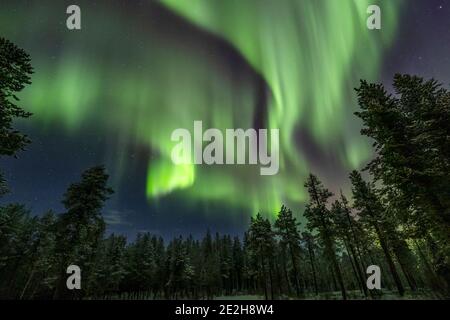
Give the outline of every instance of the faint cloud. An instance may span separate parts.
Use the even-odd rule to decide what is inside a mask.
[[[127,218],[134,213],[132,210],[125,210],[123,211],[111,209],[112,210],[109,210],[105,213],[103,215],[104,221],[105,219],[106,224],[111,225],[117,225],[132,226],[131,222],[129,222]]]

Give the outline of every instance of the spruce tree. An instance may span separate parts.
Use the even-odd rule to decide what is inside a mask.
[[[299,277],[300,243],[300,239],[301,239],[298,227],[301,223],[298,223],[296,218],[293,216],[292,211],[283,205],[278,215],[274,225],[275,227],[276,233],[280,238],[280,245],[288,248],[289,253],[293,269],[295,287],[297,296],[300,296],[301,290],[299,281]]]
[[[273,258],[275,246],[274,232],[273,231],[270,222],[259,213],[258,213],[255,218],[252,217],[248,233],[249,241],[249,245],[257,261],[259,281],[262,286],[266,300],[269,298],[269,289],[271,299],[274,299],[273,272]]]
[[[5,39],[0,37],[0,155],[15,156],[18,151],[23,150],[30,141],[26,135],[18,131],[13,128],[13,120],[17,118],[27,118],[32,114],[27,112],[16,104],[19,100],[17,94],[25,88],[25,86],[31,84],[31,75],[33,72],[30,56],[24,51],[11,42]]]
[[[433,79],[426,81],[420,77],[396,74],[394,78],[395,95],[389,95],[382,84],[372,84],[362,81],[357,91],[359,103],[361,110],[355,114],[363,120],[364,127],[360,133],[373,139],[377,156],[369,163],[368,168],[376,180],[382,182],[390,194],[390,198],[406,207],[414,207],[405,211],[412,214],[410,218],[415,217],[422,229],[426,229],[426,238],[433,238],[437,246],[433,260],[434,268],[446,281],[450,293],[450,198],[447,193],[450,188],[450,116],[450,92]]]
[[[107,186],[108,177],[103,166],[98,166],[87,170],[83,173],[80,182],[71,184],[64,195],[63,203],[66,209],[65,213],[61,214],[58,223],[58,234],[56,252],[59,259],[60,274],[58,286],[55,292],[55,297],[62,298],[72,294],[65,287],[66,269],[70,264],[78,265],[81,269],[84,275],[84,287],[78,295],[79,298],[88,292],[91,279],[89,277],[95,262],[96,251],[103,236],[105,228],[105,224],[101,214],[104,203],[113,192],[111,188]]]
[[[323,243],[326,256],[332,266],[334,276],[336,277],[344,300],[347,299],[346,289],[343,280],[341,271],[336,253],[335,244],[335,231],[333,228],[333,221],[331,212],[327,209],[327,201],[333,194],[328,189],[324,188],[322,184],[316,176],[312,174],[310,174],[305,184],[309,194],[310,198],[305,210],[305,216],[308,220],[308,228],[311,230],[317,230]]]
[[[388,224],[385,211],[371,184],[364,181],[360,173],[355,170],[350,175],[350,179],[352,183],[352,189],[354,201],[354,206],[357,210],[362,222],[366,224],[369,227],[374,229],[380,243],[391,273],[397,288],[400,295],[404,295],[404,288],[396,268],[392,255],[387,233]]]
[[[353,228],[352,223],[348,209],[345,204],[340,202],[341,201],[336,200],[332,206],[331,212],[333,216],[333,223],[335,227],[336,232],[336,236],[342,241],[347,252],[349,257],[351,266],[354,272],[359,287],[363,294],[367,297],[368,295],[364,273],[364,268],[357,253],[356,245],[357,241],[353,232],[352,231]],[[345,198],[341,192],[341,198]]]

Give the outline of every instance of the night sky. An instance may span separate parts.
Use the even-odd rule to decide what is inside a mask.
[[[206,0],[122,1],[14,1],[0,0],[0,35],[9,39],[30,53],[35,71],[32,84],[20,94],[22,106],[35,115],[15,125],[31,137],[33,143],[15,159],[2,159],[0,165],[12,192],[0,201],[24,203],[37,216],[50,209],[63,213],[62,196],[69,183],[78,181],[82,171],[94,165],[105,164],[115,193],[107,203],[103,213],[110,232],[123,233],[132,238],[139,232],[147,231],[167,237],[182,234],[201,235],[207,230],[239,234],[248,227],[249,217],[259,212],[272,218],[283,203],[293,208],[299,218],[307,197],[303,184],[307,174],[311,171],[318,175],[332,191],[349,191],[347,175],[350,170],[363,167],[372,156],[371,142],[359,135],[360,123],[353,113],[357,108],[354,90],[360,79],[385,83],[389,89],[394,73],[407,73],[436,78],[447,86],[450,82],[450,1],[438,0],[395,1],[339,0],[256,1],[244,0],[210,1]],[[174,166],[169,156],[173,146],[169,135],[176,128],[193,128],[193,120],[202,120],[205,128],[280,128],[280,172],[274,176],[259,176],[259,166]],[[71,4],[79,4],[82,14],[82,30],[72,32],[66,28],[66,7]],[[382,30],[368,30],[366,26],[368,4],[378,4],[382,11]]]

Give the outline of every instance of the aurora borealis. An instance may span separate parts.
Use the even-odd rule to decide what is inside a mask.
[[[351,169],[363,167],[372,155],[371,143],[359,134],[360,124],[353,114],[357,107],[353,90],[361,79],[384,81],[397,72],[426,72],[447,58],[439,53],[432,66],[423,64],[422,59],[439,47],[440,40],[428,36],[433,24],[444,23],[450,3],[436,0],[409,5],[407,1],[331,0],[250,0],[74,1],[82,10],[82,31],[68,31],[65,25],[67,1],[0,1],[0,34],[31,53],[35,73],[32,84],[21,95],[22,105],[35,115],[19,126],[33,139],[33,145],[17,160],[7,160],[3,166],[13,192],[12,199],[28,203],[36,212],[53,207],[65,188],[87,165],[106,163],[116,193],[108,206],[109,215],[119,231],[132,233],[145,228],[163,233],[188,233],[182,228],[215,229],[222,227],[238,231],[249,216],[259,211],[272,217],[283,203],[298,209],[307,200],[303,182],[306,175],[313,170],[334,192],[347,186],[346,175]],[[175,166],[169,158],[173,145],[169,137],[175,128],[190,128],[195,120],[202,120],[205,126],[224,130],[228,128],[280,128],[280,172],[274,176],[259,176],[259,166]],[[366,28],[367,6],[378,3],[382,10],[382,29],[371,31]],[[414,37],[405,37],[415,29]],[[448,68],[440,68],[443,76]]]

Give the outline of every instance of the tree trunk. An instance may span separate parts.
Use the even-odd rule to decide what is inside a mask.
[[[24,297],[26,291],[34,275],[35,271],[35,266],[33,263],[33,266],[29,276],[25,285],[22,291],[19,299],[22,300]]]
[[[402,284],[391,255],[385,239],[377,223],[375,221],[374,226],[376,231],[383,251],[385,256],[392,275],[400,296],[404,296],[404,288]]]
[[[348,247],[350,250],[349,254],[350,256],[350,260],[353,256],[353,259],[355,266],[357,274],[357,278],[359,279],[360,286],[362,289],[365,296],[366,298],[368,295],[367,288],[363,274],[363,273],[360,266],[357,255],[354,248],[351,243],[352,242],[348,242]]]
[[[313,281],[315,292],[316,297],[318,294],[318,289],[316,275],[314,259],[314,253],[310,243],[308,241],[308,251],[311,265],[312,269]]]
[[[293,267],[294,271],[294,275],[295,285],[297,297],[301,296],[300,295],[300,291],[298,275],[297,265],[294,252],[293,251],[292,246],[289,244],[290,253]]]

